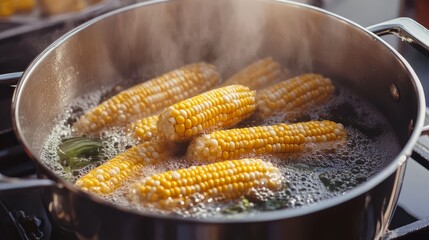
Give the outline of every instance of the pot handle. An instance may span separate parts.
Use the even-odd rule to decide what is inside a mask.
[[[19,80],[23,74],[23,72],[12,72],[14,73],[0,74],[0,87],[4,86],[15,87],[17,84]]]
[[[401,40],[411,45],[417,49],[421,52],[429,56],[429,30],[423,26],[412,19],[406,17],[402,17],[391,20],[370,26],[366,29],[380,36],[391,34],[398,36]],[[424,167],[429,170],[429,149],[419,142],[415,146],[411,157]],[[429,122],[428,125],[423,127],[421,135],[429,135]],[[426,119],[428,119],[429,115],[427,111],[426,115]]]
[[[2,174],[0,174],[0,195],[14,191],[18,191],[24,189],[31,189],[38,188],[51,187],[58,186],[58,185],[55,181],[48,179],[23,179],[11,177],[8,177]]]
[[[381,23],[370,26],[366,29],[380,36],[391,34],[398,36],[401,40],[408,43],[423,53],[429,56],[429,30],[424,27],[412,19],[411,18],[401,17]]]
[[[405,237],[409,237],[411,233],[414,234],[418,235],[420,233],[425,233],[429,227],[429,218],[419,220],[393,230],[387,232],[382,238],[382,240],[398,240]],[[410,239],[412,239],[411,236]]]
[[[429,56],[429,30],[424,27],[415,21],[409,18],[402,17],[367,27],[367,29],[379,36],[390,34],[396,35],[398,37],[403,41],[411,45],[424,54]],[[413,234],[417,234],[422,231],[425,232],[429,227],[429,217],[409,224],[399,228],[387,231],[382,238],[384,240],[392,240],[410,236]],[[429,149],[425,145],[418,142],[414,148],[411,157],[424,167],[429,170]],[[424,126],[421,135],[429,135],[429,125]],[[428,111],[426,114],[428,120]]]

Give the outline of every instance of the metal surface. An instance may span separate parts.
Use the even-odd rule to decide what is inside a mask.
[[[429,126],[427,125],[423,127],[422,132],[423,135],[429,135]]]
[[[388,232],[383,238],[383,240],[395,240],[402,239],[400,238],[406,236],[409,235],[411,231],[413,234],[417,234],[421,231],[427,231],[428,228],[429,230],[429,218],[427,218],[412,223],[396,229]]]
[[[13,191],[19,191],[23,189],[43,188],[44,187],[58,187],[57,183],[56,182],[49,179],[32,179],[26,180],[19,178],[8,177],[1,174],[0,175],[0,195],[2,194],[6,194]]]
[[[48,199],[52,199],[49,208],[56,222],[77,233],[82,239],[141,239],[143,235],[145,239],[178,239],[182,240],[197,239],[281,239],[343,239],[371,239],[380,234],[381,228],[387,224],[388,213],[392,208],[381,210],[380,207],[387,208],[391,204],[385,201],[396,193],[398,175],[392,175],[372,190],[357,197],[352,200],[339,204],[334,207],[316,211],[309,214],[292,217],[285,216],[287,211],[270,212],[263,218],[254,217],[250,219],[224,220],[204,220],[176,218],[165,216],[138,215],[116,208],[107,209],[100,204],[86,197],[74,194],[70,191],[56,192],[52,197],[51,193],[45,192]],[[398,172],[402,172],[402,167]]]
[[[15,73],[1,74],[0,75],[0,86],[16,86],[17,83],[21,76],[22,76],[23,72],[13,72]]]
[[[429,54],[429,31],[424,27],[415,21],[409,18],[398,18],[368,27],[369,30],[375,33],[380,36],[388,34],[392,34],[397,36],[403,41],[415,47],[420,50],[426,54]],[[412,158],[416,160],[420,164],[429,170],[429,159],[427,146],[418,141],[415,146],[413,151]],[[424,125],[421,131],[422,135],[429,135],[429,125]],[[391,91],[394,98],[399,98],[399,93],[396,87]]]
[[[412,153],[412,158],[416,160],[419,164],[429,170],[429,109],[427,109],[426,112],[425,125],[422,129],[422,135],[419,139],[414,148],[413,155]]]
[[[196,1],[158,1],[135,5],[100,17],[74,30],[54,43],[35,60],[24,74],[15,94],[13,108],[16,131],[26,150],[34,159],[40,174],[64,185],[62,189],[55,188],[45,189],[44,194],[50,213],[59,224],[75,232],[83,238],[117,239],[122,238],[131,239],[145,237],[149,239],[199,239],[209,236],[214,239],[282,239],[286,236],[295,239],[378,239],[386,230],[397,200],[405,167],[404,163],[410,154],[423,126],[424,112],[424,96],[419,80],[409,65],[396,51],[375,35],[363,28],[347,20],[319,9],[281,1],[257,1],[245,3],[265,13],[259,41],[249,32],[223,26],[214,14],[203,23],[196,21],[187,22],[183,18],[199,7]],[[266,212],[240,219],[184,219],[179,217],[144,214],[118,206],[82,192],[69,183],[58,177],[38,160],[43,143],[53,126],[53,120],[62,113],[71,100],[81,95],[150,70],[156,73],[193,61],[208,60],[225,67],[234,62],[247,62],[258,56],[270,55],[298,72],[318,72],[339,80],[342,84],[354,89],[371,102],[384,114],[396,131],[403,149],[381,173],[345,194],[307,207]],[[392,98],[390,89],[393,83],[402,97],[397,101]],[[229,25],[232,19],[227,8],[222,8],[223,18]],[[187,23],[193,34],[178,34]],[[174,39],[169,45],[161,44],[161,39],[152,36]],[[239,40],[251,39],[259,44],[248,46]],[[409,124],[412,120],[414,131],[409,135]],[[227,53],[240,53],[240,49],[248,54],[225,55]],[[191,49],[196,51],[187,52],[182,49]],[[208,28],[211,38],[206,37]],[[184,7],[184,2],[192,4]]]
[[[409,18],[399,18],[371,26],[367,29],[381,36],[387,34],[393,34],[399,37],[403,41],[408,43],[426,52],[426,54],[429,54],[429,31],[424,27],[415,21]]]

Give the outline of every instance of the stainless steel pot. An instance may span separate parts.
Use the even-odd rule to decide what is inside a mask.
[[[22,187],[44,186],[44,200],[53,219],[59,224],[84,239],[286,239],[378,239],[385,234],[397,201],[407,160],[423,129],[425,106],[424,94],[418,78],[410,66],[401,55],[375,34],[394,33],[409,43],[415,43],[428,50],[429,33],[424,28],[409,19],[399,19],[367,29],[339,16],[317,8],[285,1],[247,1],[242,14],[250,14],[264,23],[258,23],[258,39],[252,29],[248,31],[241,26],[247,22],[234,22],[236,14],[229,3],[213,13],[202,7],[201,2],[191,1],[157,1],[140,3],[101,16],[73,30],[56,41],[33,61],[24,74],[15,92],[12,107],[16,132],[26,151],[34,159],[41,180],[29,182],[19,181]],[[186,63],[201,60],[215,61],[225,72],[233,62],[245,62],[256,56],[272,56],[286,66],[306,72],[318,72],[339,80],[342,84],[354,89],[381,111],[395,130],[402,147],[396,158],[382,171],[366,182],[340,196],[306,207],[265,212],[242,219],[185,219],[180,217],[144,214],[117,206],[83,192],[57,176],[40,161],[41,149],[54,124],[54,120],[72,99],[106,85],[112,85],[122,80],[149,70],[161,71]],[[186,17],[194,14],[204,16],[201,21],[187,21]],[[15,184],[0,184],[3,190],[17,189]],[[229,1],[212,1],[212,8]]]

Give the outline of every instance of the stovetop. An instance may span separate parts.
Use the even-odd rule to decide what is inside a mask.
[[[42,202],[40,190],[23,191],[0,196],[0,239],[78,239],[75,235],[62,229],[51,222]],[[23,70],[37,54],[51,42],[70,29],[87,19],[77,19],[75,22],[60,23],[38,31],[21,34],[11,38],[0,39],[0,74],[10,72]],[[429,191],[424,191],[429,188],[429,171],[411,158],[407,164],[407,168],[401,193],[399,199],[398,205],[389,228],[394,229],[418,220],[429,217]],[[411,1],[391,0],[380,0],[376,1],[368,0],[355,1],[351,0],[320,0],[311,2],[331,11],[348,18],[364,26],[368,26],[403,15],[412,15],[413,11],[409,9]],[[35,178],[35,171],[34,166],[18,143],[11,128],[10,113],[10,103],[13,92],[13,88],[0,87],[0,172],[8,176]],[[420,78],[425,89],[429,89],[429,58],[404,44],[399,43],[394,37],[386,37],[385,40],[395,46],[411,64]],[[429,239],[429,232],[424,231],[402,239]],[[429,146],[429,137],[425,136],[420,139],[422,146]]]

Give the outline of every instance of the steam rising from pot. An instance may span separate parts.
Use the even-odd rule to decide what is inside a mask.
[[[216,65],[221,72],[234,70],[259,57],[258,52],[263,41],[266,22],[265,13],[257,1],[239,0],[232,1],[192,0],[183,0],[180,5],[166,4],[157,11],[150,13],[151,17],[147,33],[150,55],[153,59],[157,70],[171,69],[192,62],[200,61],[206,59]]]
[[[310,52],[306,47],[306,38],[301,39],[302,44],[300,49],[270,49],[269,41],[283,41],[286,47],[288,41],[297,41],[290,34],[290,28],[295,28],[293,32],[299,35],[303,27],[308,31],[318,30],[314,26],[310,26],[300,22],[294,22],[293,13],[286,17],[289,22],[285,25],[285,17],[273,17],[272,13],[277,10],[272,5],[268,6],[264,0],[181,0],[174,4],[163,4],[159,7],[140,15],[136,13],[135,18],[136,23],[122,23],[128,28],[133,28],[135,34],[127,35],[127,43],[132,45],[139,41],[141,45],[138,49],[142,49],[141,53],[130,52],[129,54],[136,54],[145,55],[144,62],[151,62],[150,66],[136,66],[142,73],[153,72],[157,74],[182,66],[188,63],[206,60],[216,65],[224,77],[228,77],[236,71],[253,61],[268,56],[267,52],[278,60],[285,56],[293,56],[294,66],[299,66],[295,69],[299,72],[301,68],[311,69]],[[283,33],[277,30],[274,37],[272,29],[289,28]],[[142,21],[146,22],[144,32],[142,33]],[[277,16],[282,16],[282,14],[273,14]],[[131,49],[136,49],[134,45]]]

